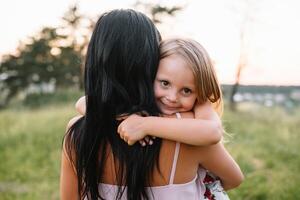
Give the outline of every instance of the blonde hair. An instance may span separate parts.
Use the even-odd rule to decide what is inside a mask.
[[[209,100],[213,105],[214,109],[216,110],[219,115],[222,115],[223,109],[223,102],[221,88],[218,80],[216,74],[213,64],[207,52],[204,47],[194,40],[190,39],[174,38],[162,41],[160,45],[160,59],[173,55],[177,55],[182,56],[187,64],[191,69],[194,75],[197,95],[197,99],[200,103],[204,103]]]

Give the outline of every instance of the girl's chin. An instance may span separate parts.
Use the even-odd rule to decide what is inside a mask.
[[[167,109],[169,108],[165,106],[162,102],[158,101],[157,104],[159,107],[161,111],[164,115],[172,115],[178,112],[180,112],[179,109],[174,109],[176,108],[172,109]]]
[[[172,115],[180,111],[172,110],[164,109],[162,108],[161,110],[164,115]]]

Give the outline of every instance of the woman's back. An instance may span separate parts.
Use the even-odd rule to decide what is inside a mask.
[[[196,147],[189,145],[177,143],[169,140],[162,140],[162,143],[159,156],[159,170],[155,167],[152,178],[150,181],[149,194],[150,199],[152,191],[154,199],[202,199],[204,192],[202,181],[205,175],[205,169],[199,169],[199,160],[196,155],[198,151]],[[114,163],[113,154],[108,152],[108,158],[105,167],[104,176],[99,186],[100,193],[105,195],[104,197],[110,199],[114,198],[117,193],[118,187],[117,188],[116,174],[114,169],[118,169],[117,163]],[[185,113],[183,117],[193,117],[191,113]],[[126,200],[126,194],[122,195]]]

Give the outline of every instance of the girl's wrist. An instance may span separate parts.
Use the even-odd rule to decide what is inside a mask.
[[[148,117],[144,117],[144,126],[143,128],[145,135],[149,135],[154,136],[150,133],[152,133],[153,122],[154,118],[153,116],[146,116]]]

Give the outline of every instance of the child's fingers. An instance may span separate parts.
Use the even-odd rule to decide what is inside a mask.
[[[122,125],[122,123],[118,126],[117,131],[118,135],[119,133],[120,138],[124,140],[124,133]]]
[[[117,133],[121,136],[122,136],[124,131],[123,128],[124,130],[122,123],[118,126],[117,131]]]
[[[145,140],[147,145],[151,145],[150,142],[151,140],[149,136],[147,136],[143,139]],[[151,143],[152,143],[152,142],[151,141]]]
[[[152,139],[148,136],[146,136],[144,140],[146,141],[147,145],[152,145],[153,143]]]
[[[142,146],[146,146],[146,142],[143,140],[139,140],[140,145]]]
[[[117,133],[120,135],[124,134],[125,130],[124,132],[124,125],[122,121],[118,126],[117,129]],[[126,117],[127,119],[127,116],[123,116],[122,119],[120,117],[120,120],[124,120]]]
[[[127,144],[131,146],[132,145],[135,143],[136,142],[134,142],[130,140],[126,142],[128,143]]]
[[[128,143],[128,138],[127,138],[124,136],[120,137],[127,143]]]
[[[153,144],[153,140],[150,139],[148,144],[151,145]]]

